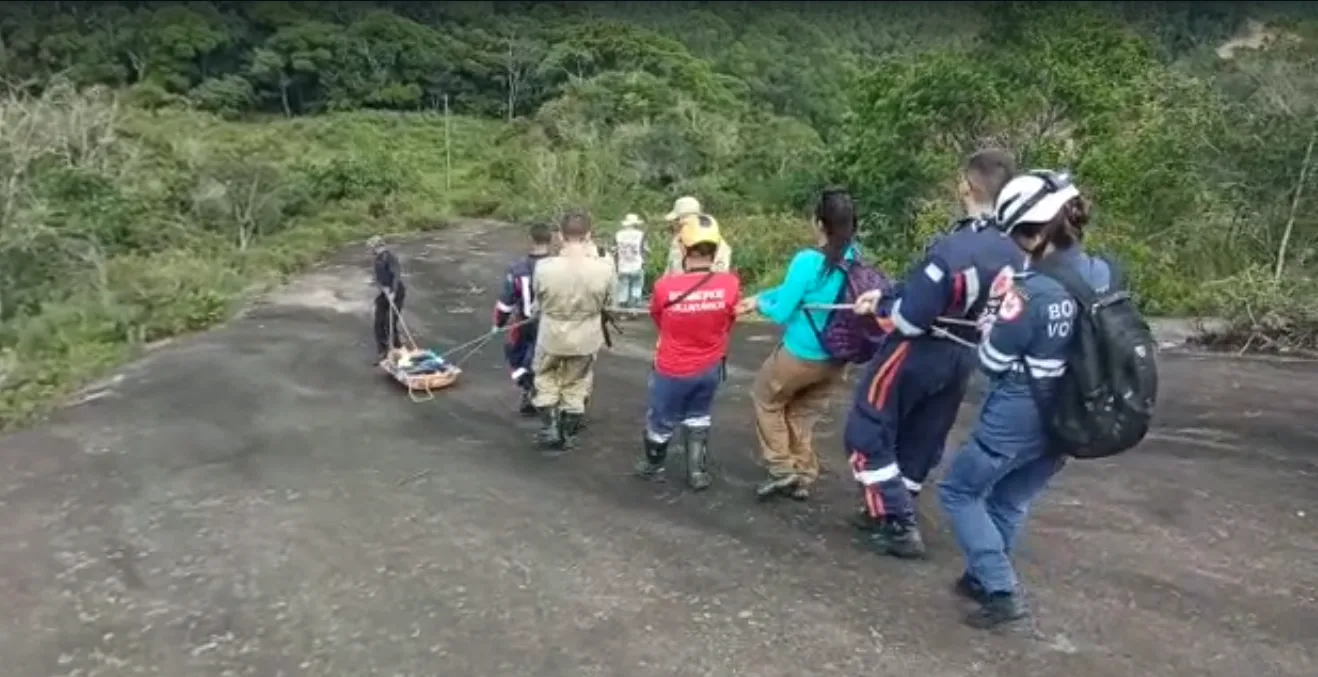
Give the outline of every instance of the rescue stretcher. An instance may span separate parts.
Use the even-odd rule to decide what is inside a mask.
[[[406,388],[409,396],[415,402],[423,402],[433,399],[435,391],[445,389],[455,383],[462,370],[455,365],[447,363],[441,356],[430,350],[423,350],[413,346],[406,348],[396,348],[389,351],[378,366],[395,380]]]
[[[424,402],[434,399],[434,392],[447,388],[455,383],[462,370],[455,364],[450,363],[441,355],[433,351],[419,348],[393,300],[389,298],[390,311],[395,315],[406,345],[389,350],[378,364],[383,371],[406,388],[409,398],[414,402]],[[391,331],[394,325],[391,321],[390,343],[395,342]]]

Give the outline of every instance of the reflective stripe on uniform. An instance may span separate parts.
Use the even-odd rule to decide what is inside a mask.
[[[858,470],[854,472],[855,479],[862,484],[868,486],[877,484],[895,479],[900,475],[900,471],[899,467],[895,462],[874,470]]]
[[[914,337],[923,335],[925,332],[905,318],[901,314],[902,299],[898,299],[892,307],[889,316],[895,327],[901,334]]]
[[[1062,376],[1066,370],[1066,360],[1056,358],[1038,358],[1030,356],[1016,357],[1007,355],[993,347],[989,340],[984,340],[979,347],[979,357],[982,364],[988,370],[999,373],[1009,371],[1020,373],[1025,373],[1025,368],[1028,367],[1030,377],[1038,379],[1056,378]]]

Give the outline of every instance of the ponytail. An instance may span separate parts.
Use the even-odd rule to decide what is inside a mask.
[[[853,199],[844,187],[832,187],[824,190],[816,207],[814,216],[825,236],[825,243],[821,248],[825,257],[825,270],[829,270],[840,265],[854,239],[858,224],[857,211]]]

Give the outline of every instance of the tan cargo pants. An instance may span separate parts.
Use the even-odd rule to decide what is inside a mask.
[[[553,355],[537,349],[533,359],[534,389],[532,404],[538,408],[558,407],[563,413],[584,414],[586,402],[592,391],[595,355]]]
[[[827,411],[831,397],[841,382],[845,365],[801,360],[790,354],[780,345],[765,361],[759,370],[752,389],[757,431],[763,460],[770,475],[776,477],[799,475],[805,485],[813,483],[819,476],[819,460],[812,444],[814,426]]]

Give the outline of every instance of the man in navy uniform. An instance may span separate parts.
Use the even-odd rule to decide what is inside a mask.
[[[921,557],[926,549],[916,524],[913,495],[939,462],[976,364],[977,329],[972,325],[943,323],[940,318],[976,320],[985,312],[993,283],[1022,266],[1023,253],[995,224],[991,216],[996,195],[1015,173],[1014,159],[1004,151],[986,149],[968,158],[958,189],[967,216],[928,248],[925,258],[916,265],[903,282],[882,300],[877,291],[861,295],[855,303],[857,313],[874,313],[891,333],[861,376],[844,431],[845,444],[864,499],[864,520],[877,551],[900,557]]]
[[[537,263],[550,255],[553,239],[553,227],[544,223],[536,223],[530,227],[531,246],[527,255],[510,265],[506,272],[501,293],[495,304],[492,333],[510,325],[522,322],[508,331],[504,352],[513,380],[521,390],[520,414],[533,417],[537,413],[531,402],[534,386],[531,364],[536,342],[537,324],[533,321],[535,298],[532,282]]]

